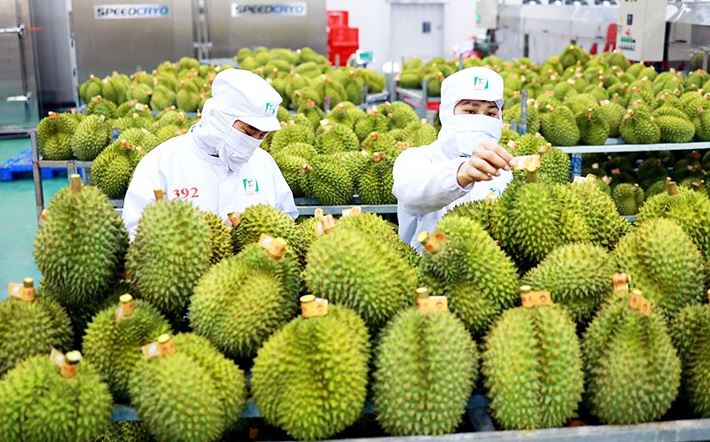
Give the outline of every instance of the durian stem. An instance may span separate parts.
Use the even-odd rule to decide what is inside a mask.
[[[76,174],[72,174],[70,177],[70,189],[73,194],[77,194],[81,192],[81,179],[80,175]]]

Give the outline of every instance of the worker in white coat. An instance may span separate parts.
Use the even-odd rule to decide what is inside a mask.
[[[458,72],[448,77],[442,82],[440,111],[441,129],[435,142],[429,145],[405,150],[396,160],[393,171],[394,182],[393,192],[398,202],[399,237],[419,251],[423,248],[418,242],[418,235],[424,231],[432,231],[443,215],[454,206],[471,201],[481,200],[492,194],[501,195],[512,178],[511,170],[512,156],[498,144],[501,137],[502,125],[501,115],[503,100],[504,86],[502,76],[487,68],[473,67]]]
[[[154,200],[153,190],[164,189],[167,198],[188,200],[202,210],[212,212],[226,220],[229,212],[238,213],[255,204],[264,203],[275,207],[294,218],[298,216],[292,193],[273,158],[258,146],[269,132],[281,129],[276,114],[282,98],[264,79],[247,70],[229,69],[216,75],[212,85],[212,97],[205,103],[200,120],[185,134],[166,141],[147,154],[138,164],[126,194],[123,209],[123,220],[133,239],[143,209]]]

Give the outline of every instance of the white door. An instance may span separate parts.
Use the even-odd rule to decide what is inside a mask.
[[[392,59],[398,61],[404,58],[419,57],[426,61],[431,58],[444,55],[443,40],[443,12],[444,4],[440,3],[435,4],[419,3],[391,3],[391,10],[390,43]]]

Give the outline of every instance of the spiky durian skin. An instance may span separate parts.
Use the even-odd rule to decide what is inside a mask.
[[[345,205],[350,203],[353,197],[354,189],[352,178],[346,168],[341,164],[334,161],[335,157],[326,155],[316,157],[311,163],[314,170],[306,175],[309,192],[323,205]]]
[[[682,381],[684,392],[687,396],[695,414],[704,417],[710,416],[710,398],[707,393],[710,389],[710,383],[708,375],[710,371],[710,326],[710,308],[706,305],[692,305],[686,307],[675,317],[670,326],[670,331],[672,342],[678,350],[682,367]]]
[[[319,153],[323,154],[327,154],[350,150],[358,150],[360,145],[357,135],[353,132],[351,128],[342,124],[332,124],[320,127],[316,135],[315,146]]]
[[[652,421],[661,417],[670,407],[678,392],[681,372],[680,361],[672,345],[662,315],[654,309],[647,318],[639,310],[632,310],[629,305],[629,292],[621,292],[614,295],[602,308],[585,332],[582,346],[585,362],[586,401],[589,410],[603,422],[609,424],[633,424]]]
[[[507,429],[531,429],[561,426],[574,415],[581,400],[584,386],[582,357],[575,326],[564,308],[555,304],[530,308],[520,307],[506,311],[495,324],[486,339],[482,365],[486,389],[491,400],[490,405],[494,418]]]
[[[302,258],[305,253],[302,249],[302,242],[298,234],[298,230],[293,219],[281,211],[272,206],[265,204],[258,204],[246,208],[244,212],[238,215],[240,220],[238,225],[233,227],[231,232],[232,238],[232,244],[234,253],[238,253],[249,244],[257,242],[262,234],[266,234],[275,238],[279,237],[285,239],[294,251]]]
[[[498,202],[498,198],[487,199],[464,203],[456,206],[445,214],[444,217],[455,216],[460,216],[475,220],[487,232],[492,236],[493,235],[492,218],[494,209]]]
[[[205,338],[191,334],[180,334],[173,337],[176,349],[175,353],[139,362],[129,383],[131,401],[151,434],[158,439],[176,441],[216,441],[227,428],[235,423],[246,401],[246,386],[243,372],[233,363],[220,354]]]
[[[675,222],[665,219],[648,220],[621,239],[618,244],[613,256],[618,269],[630,275],[634,287],[642,290],[647,298],[653,301],[666,318],[670,319],[686,305],[701,302],[704,288],[704,264],[702,256],[688,235]]]
[[[135,239],[130,245],[127,255],[126,268],[130,280],[142,297],[149,301],[164,313],[170,315],[179,315],[184,311],[197,281],[208,268],[211,255],[211,248],[208,226],[201,212],[187,200],[160,200],[146,207],[140,219]]]
[[[659,218],[666,218],[678,223],[690,237],[705,259],[706,273],[706,280],[710,281],[710,201],[704,194],[686,189],[680,188],[677,195],[670,195],[665,192],[659,194],[647,200],[642,207],[637,216],[637,222],[641,224],[648,220]]]
[[[574,115],[570,109],[563,105],[555,106],[554,111],[546,113],[541,116],[541,131],[547,140],[555,146],[568,146],[578,144],[580,137],[580,132],[575,119]]]
[[[128,384],[136,365],[143,357],[140,347],[155,341],[162,334],[170,332],[170,325],[157,309],[144,300],[134,300],[134,310],[132,315],[119,320],[116,319],[117,305],[110,306],[97,314],[88,326],[83,341],[84,356],[87,361],[92,363],[109,387],[115,399],[121,401],[128,401]]]
[[[419,256],[413,248],[399,239],[396,230],[396,226],[386,221],[378,215],[373,213],[362,213],[362,214],[351,216],[346,216],[339,219],[336,228],[341,229],[353,228],[363,233],[377,238],[377,240],[390,244],[395,249],[399,251],[402,257],[414,268],[418,267],[419,260]]]
[[[384,159],[376,162],[371,159],[367,163],[358,180],[357,187],[362,204],[371,204],[375,205],[388,204],[396,204],[396,199],[392,193],[392,188],[394,184],[393,175],[394,156],[387,152]]]
[[[463,414],[472,389],[478,377],[478,353],[475,344],[463,323],[449,312],[424,313],[412,308],[398,314],[385,328],[380,339],[376,357],[373,390],[377,420],[387,433],[395,435],[438,435],[455,431]]]
[[[590,237],[589,230],[582,215],[582,204],[564,185],[548,185],[541,183],[521,184],[519,188],[509,188],[504,194],[496,208],[496,236],[506,248],[510,249],[518,260],[535,264],[540,261],[557,246],[568,243],[588,241]]]
[[[306,195],[307,189],[306,170],[309,165],[307,160],[303,157],[286,153],[286,148],[279,153],[274,155],[273,158],[292,192],[295,197]]]
[[[267,256],[266,250],[258,244],[248,245],[239,255],[225,260],[212,268],[205,274],[196,287],[190,306],[190,322],[195,332],[207,338],[226,354],[232,357],[252,357],[268,337],[293,318],[297,310],[297,298],[300,279],[296,256],[288,255],[279,260],[275,260]]]
[[[71,143],[74,154],[78,159],[88,161],[92,160],[109,144],[111,131],[106,117],[97,115],[89,115],[77,126],[73,135]]]
[[[102,434],[92,442],[153,442],[154,440],[150,435],[143,423],[136,421],[119,421],[117,422],[113,422],[107,426]]]
[[[690,120],[668,115],[669,116],[658,116],[655,120],[659,127],[661,132],[661,142],[676,143],[686,143],[692,141],[695,135],[695,126]]]
[[[128,234],[120,217],[100,190],[91,186],[83,186],[79,193],[73,193],[68,187],[59,191],[48,207],[48,217],[40,223],[34,245],[34,253],[35,261],[43,276],[43,284],[55,288],[51,292],[59,296],[57,300],[64,306],[79,306],[89,299],[101,295],[118,280],[119,272],[122,271],[124,258],[128,244]]]
[[[0,377],[18,363],[30,356],[42,354],[47,356],[53,347],[67,351],[72,344],[72,334],[71,323],[66,313],[58,303],[48,296],[38,296],[32,301],[24,301],[12,298],[7,299],[0,303]]]
[[[69,160],[72,156],[72,149],[71,140],[78,124],[71,115],[65,114],[50,114],[50,116],[42,118],[37,126],[37,141],[39,153],[43,159],[50,160]]]
[[[531,286],[535,290],[545,290],[551,293],[555,302],[568,310],[572,319],[579,323],[584,323],[591,319],[601,302],[611,293],[614,268],[611,257],[606,250],[599,246],[584,243],[563,245],[553,250],[539,265],[528,272],[522,280],[522,284]]]
[[[620,214],[625,216],[636,215],[644,199],[643,190],[638,185],[634,185],[630,183],[620,183],[612,190],[612,198]]]
[[[203,212],[204,217],[209,229],[209,233],[211,245],[211,250],[210,265],[214,265],[224,259],[233,255],[231,237],[231,230],[222,220],[219,216],[211,212]]]
[[[270,337],[259,351],[252,370],[252,390],[256,403],[267,422],[284,430],[292,437],[301,440],[316,440],[331,437],[351,425],[361,415],[367,392],[369,345],[368,332],[362,320],[354,311],[330,304],[327,315],[308,319],[296,318]]]
[[[332,303],[344,305],[356,311],[370,327],[375,328],[382,326],[401,309],[412,304],[413,300],[412,294],[416,286],[416,276],[414,271],[405,260],[391,245],[374,240],[367,235],[354,229],[337,229],[318,239],[312,244],[308,254],[304,278],[309,289],[316,295],[327,299]]]
[[[589,229],[590,239],[593,243],[609,249],[613,248],[620,238],[630,230],[631,225],[626,219],[619,215],[615,204],[612,198],[600,188],[596,183],[570,183],[570,189],[582,202],[581,208],[585,217],[585,221]]]
[[[101,434],[110,421],[112,401],[108,388],[101,380],[99,375],[89,362],[81,362],[76,369],[76,374],[72,379],[61,376],[59,368],[46,355],[34,356],[24,360],[0,380],[0,440],[11,442],[12,441],[62,442],[79,441],[89,442]]]
[[[119,199],[124,197],[134,170],[140,156],[137,152],[126,149],[116,143],[109,146],[96,157],[91,166],[91,176],[93,183],[111,199]]]
[[[649,144],[658,143],[661,138],[661,131],[650,112],[640,109],[635,109],[632,114],[625,115],[619,127],[619,132],[624,141],[631,144]]]
[[[457,216],[447,216],[439,222],[434,233],[444,233],[446,237],[438,251],[434,253],[423,251],[420,269],[424,282],[434,282],[433,292],[447,295],[450,310],[459,317],[473,335],[482,335],[505,309],[512,307],[516,299],[518,279],[514,264],[482,228],[473,220]]]
[[[274,134],[271,144],[271,153],[277,153],[289,144],[297,142],[301,142],[313,145],[315,140],[315,136],[313,130],[309,127],[298,124],[288,124],[283,127]]]

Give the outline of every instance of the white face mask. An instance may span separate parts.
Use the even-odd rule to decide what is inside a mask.
[[[234,128],[230,128],[224,142],[218,147],[217,152],[220,159],[226,163],[230,170],[237,173],[241,167],[249,161],[253,153],[260,144],[262,140],[250,136]]]
[[[485,142],[498,143],[501,137],[502,127],[502,119],[492,117],[485,115],[455,115],[450,121],[454,124],[449,125],[449,129],[454,133],[455,137],[456,146],[460,154],[464,156],[471,156],[474,151],[480,147],[481,143]]]

